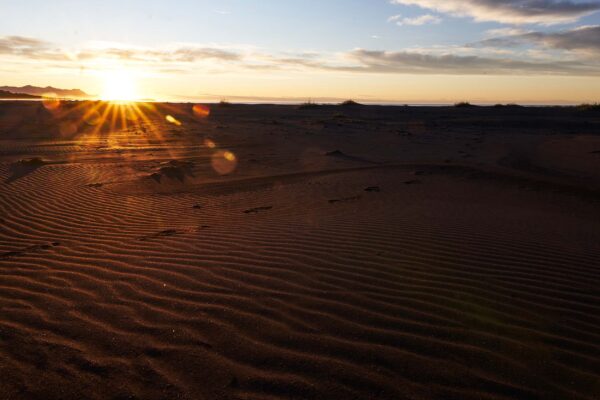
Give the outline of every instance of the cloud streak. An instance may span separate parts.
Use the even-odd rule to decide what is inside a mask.
[[[390,0],[394,4],[417,6],[426,9],[461,17],[470,17],[480,22],[485,21],[493,21],[510,24],[541,24],[548,25],[574,22],[584,16],[600,10],[600,4],[596,2],[576,2],[569,0],[507,0],[503,1],[495,0]]]
[[[600,66],[593,64],[587,64],[576,60],[570,61],[543,62],[511,59],[474,56],[459,56],[451,54],[445,54],[437,55],[403,51],[392,52],[388,51],[373,51],[361,49],[357,49],[347,55],[353,59],[360,65],[356,67],[339,68],[343,70],[376,73],[444,74],[461,75],[530,75],[534,74],[555,75],[600,75]]]
[[[168,48],[143,48],[114,44],[109,44],[69,52],[61,50],[52,44],[31,38],[17,37],[0,37],[0,62],[7,66],[12,62],[19,68],[28,61],[36,66],[45,61],[47,67],[77,70],[84,68],[89,70],[119,67],[128,67],[153,73],[167,75],[192,73],[265,72],[287,71],[292,72],[332,72],[390,74],[500,75],[564,75],[579,76],[600,75],[600,63],[593,59],[572,57],[553,59],[549,56],[544,61],[518,56],[509,51],[485,51],[476,47],[493,47],[508,46],[522,41],[539,43],[552,48],[593,51],[600,52],[598,37],[600,27],[583,27],[579,29],[552,34],[533,32],[482,41],[470,47],[429,48],[393,51],[357,49],[340,53],[275,53],[240,47],[192,44],[175,45]]]
[[[549,33],[541,32],[530,32],[510,35],[492,38],[478,42],[476,45],[487,47],[512,47],[522,45],[534,45],[539,47],[562,50],[575,51],[579,51],[594,55],[600,55],[600,26],[583,26],[575,29]]]
[[[421,15],[416,17],[409,18],[409,17],[402,18],[402,15],[396,15],[389,18],[387,22],[395,22],[399,26],[409,25],[410,26],[420,26],[428,24],[436,24],[441,23],[442,19],[436,16],[430,14]]]
[[[49,46],[47,42],[33,38],[18,36],[8,36],[4,37],[0,37],[0,54],[9,55],[31,56],[47,50]]]

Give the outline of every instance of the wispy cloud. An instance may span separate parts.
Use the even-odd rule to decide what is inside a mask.
[[[0,54],[5,62],[15,61],[40,60],[64,62],[66,66],[85,64],[98,64],[102,62],[108,63],[112,61],[120,63],[139,64],[187,64],[196,62],[215,61],[231,62],[240,60],[244,53],[239,49],[232,49],[222,46],[212,46],[192,44],[183,44],[166,48],[146,48],[131,46],[115,43],[95,43],[77,50],[66,50],[47,42],[33,38],[10,36],[8,37],[0,37]]]
[[[519,33],[501,36],[484,40],[476,43],[477,46],[498,47],[513,47],[523,45],[531,45],[549,49],[566,50],[571,51],[582,52],[592,55],[600,55],[600,26],[583,26],[574,29],[555,32],[529,32]]]
[[[27,56],[34,56],[39,53],[48,51],[50,44],[44,41],[38,39],[19,36],[8,36],[4,37],[0,37],[0,54],[18,55]]]
[[[430,14],[421,15],[416,17],[406,17],[404,18],[400,15],[395,15],[388,18],[388,22],[393,22],[400,26],[406,25],[413,26],[419,26],[429,24],[436,24],[441,23],[442,19],[436,16]]]
[[[588,57],[579,57],[574,53],[568,57],[557,57],[551,52],[555,49],[580,50],[600,52],[599,33],[600,27],[590,26],[552,34],[532,32],[484,40],[470,46],[435,46],[428,48],[414,48],[395,51],[357,49],[339,53],[293,52],[285,53],[262,50],[245,46],[225,46],[188,43],[171,45],[165,48],[144,48],[115,43],[96,43],[75,51],[63,51],[57,46],[34,38],[14,37],[0,37],[0,62],[6,66],[15,65],[20,69],[24,63],[30,62],[33,68],[43,62],[50,68],[98,70],[115,67],[128,67],[157,74],[225,73],[247,71],[330,72],[389,74],[508,75],[554,74],[559,75],[600,75],[600,62]],[[512,51],[503,49],[521,41],[540,44],[539,54]],[[552,51],[548,53],[542,51],[544,46]]]
[[[600,10],[600,3],[589,1],[585,2],[568,0],[441,0],[390,0],[395,4],[410,5],[462,17],[471,17],[477,21],[494,21],[511,24],[544,24],[548,25],[573,22],[584,16]]]
[[[360,66],[340,69],[355,71],[378,73],[442,74],[465,75],[520,75],[543,74],[570,75],[574,74],[587,75],[600,75],[600,66],[596,64],[588,64],[578,60],[541,62],[506,58],[471,56],[459,56],[451,54],[425,54],[416,52],[400,51],[373,51],[358,49],[347,54]]]
[[[515,27],[505,27],[503,28],[490,29],[484,32],[485,37],[490,38],[505,36],[509,36],[520,35],[528,32],[527,30]]]

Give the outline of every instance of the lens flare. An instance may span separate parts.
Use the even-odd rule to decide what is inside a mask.
[[[64,136],[71,136],[78,132],[77,131],[78,129],[76,124],[72,122],[63,122],[59,124],[59,130],[61,135]]]
[[[227,160],[231,162],[237,161],[235,156],[232,152],[228,151],[226,151],[223,153],[223,157]]]
[[[48,110],[52,112],[58,111],[59,107],[60,109],[61,102],[60,100],[55,93],[45,93],[42,97],[42,103],[44,107]]]
[[[192,107],[193,112],[196,117],[201,119],[206,118],[210,115],[210,108],[207,106],[199,104],[197,104]]]
[[[233,152],[221,150],[214,153],[211,159],[211,163],[212,167],[218,174],[222,175],[226,175],[232,173],[236,169],[237,165],[237,158]]]
[[[92,111],[87,112],[83,117],[84,122],[89,125],[94,126],[99,124],[103,121],[102,117],[99,112],[95,110],[90,110]]]
[[[205,139],[204,142],[204,146],[206,146],[208,148],[212,149],[216,148],[216,143],[210,139]]]
[[[171,115],[167,115],[165,118],[167,121],[175,125],[180,126],[182,125],[182,123],[174,117]]]

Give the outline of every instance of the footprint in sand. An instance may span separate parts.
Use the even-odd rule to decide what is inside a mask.
[[[264,206],[262,207],[258,207],[245,210],[244,213],[248,214],[253,213],[259,213],[259,212],[271,210],[274,207],[270,206]]]
[[[6,252],[0,254],[0,259],[14,257],[41,250],[47,250],[54,247],[60,246],[60,242],[52,242],[48,244],[42,244],[34,245],[24,248],[20,250]]]
[[[138,240],[143,241],[148,241],[146,240],[162,237],[172,236],[177,234],[181,232],[174,229],[167,229],[169,230],[164,230],[154,234],[143,236],[138,238]]]
[[[353,197],[349,197],[337,199],[333,199],[329,200],[329,203],[332,204],[337,203],[350,202],[358,200],[362,197],[360,196],[351,196]]]

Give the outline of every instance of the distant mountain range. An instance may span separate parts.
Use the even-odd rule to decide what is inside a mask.
[[[20,87],[4,86],[0,86],[0,91],[9,92],[13,94],[22,94],[36,96],[41,96],[48,93],[54,93],[57,97],[80,98],[87,98],[91,96],[79,89],[65,89],[55,88],[50,86],[44,87],[40,87],[27,85]],[[22,96],[18,98],[23,98]]]

